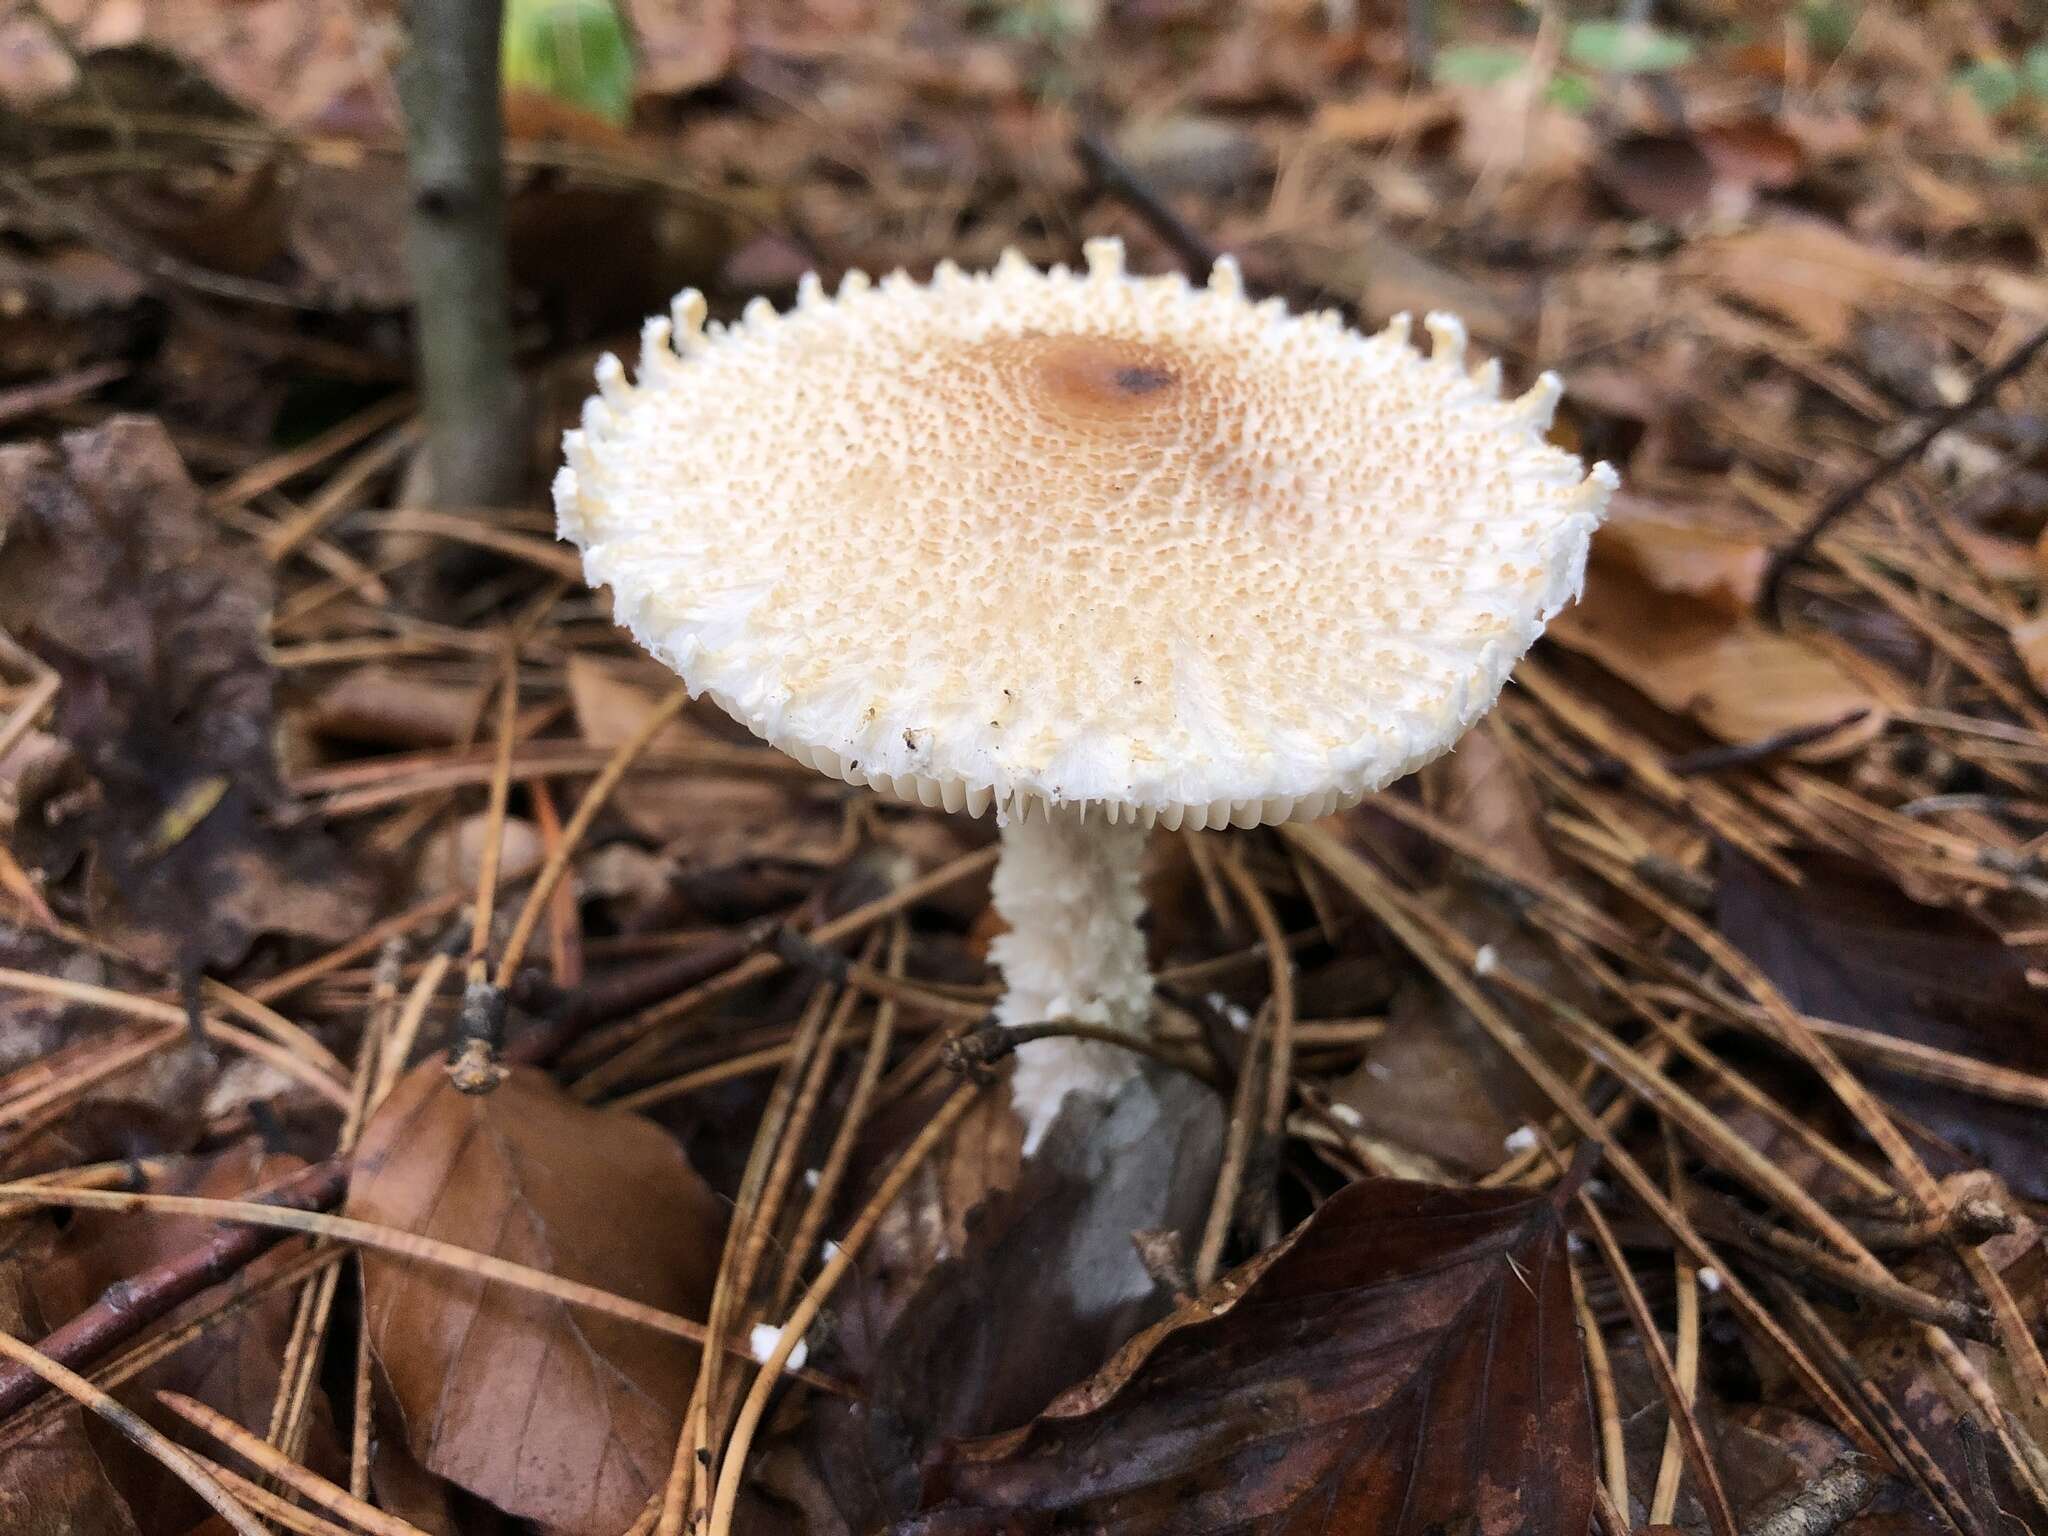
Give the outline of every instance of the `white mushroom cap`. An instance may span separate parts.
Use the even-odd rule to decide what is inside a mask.
[[[561,526],[640,643],[764,739],[826,773],[928,805],[1020,816],[1036,806],[1170,826],[1245,826],[1328,813],[1435,758],[1490,707],[1515,662],[1580,585],[1590,537],[1617,479],[1544,441],[1561,387],[1549,374],[1517,401],[1499,399],[1497,365],[1467,371],[1461,323],[1432,315],[1428,358],[1410,347],[1405,317],[1374,337],[1244,296],[1234,263],[1220,262],[1207,285],[1126,275],[1118,242],[1091,241],[1086,272],[1038,271],[1012,252],[987,275],[942,265],[929,284],[851,274],[832,298],[810,278],[789,314],[756,300],[737,325],[708,327],[696,292],[646,327],[637,381],[608,356],[554,489]]]

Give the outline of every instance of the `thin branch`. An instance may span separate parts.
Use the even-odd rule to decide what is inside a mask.
[[[1218,250],[1188,224],[1114,152],[1098,133],[1086,128],[1075,135],[1074,148],[1085,169],[1104,191],[1133,210],[1176,255],[1192,277],[1205,278],[1218,258]]]
[[[284,1239],[286,1232],[255,1226],[222,1227],[202,1243],[134,1277],[116,1282],[92,1305],[49,1334],[40,1344],[44,1354],[65,1367],[88,1364],[124,1344],[181,1304],[237,1272]],[[305,1168],[255,1199],[262,1204],[294,1209],[322,1209],[339,1201],[346,1182],[343,1168],[328,1161]],[[30,1370],[17,1368],[0,1373],[0,1420],[11,1416],[27,1404],[37,1393],[37,1377]],[[11,1186],[9,1192],[45,1196],[62,1193],[46,1188]]]
[[[77,1374],[26,1343],[0,1329],[0,1353],[105,1419],[200,1496],[238,1536],[269,1536],[268,1532],[187,1454],[137,1416]]]
[[[1976,413],[2001,386],[2022,372],[2048,341],[2048,325],[2043,325],[2020,343],[2003,361],[1985,373],[1963,399],[1931,416],[1909,440],[1871,466],[1864,474],[1830,498],[1791,539],[1773,552],[1761,580],[1756,607],[1761,620],[1775,626],[1780,622],[1783,583],[1790,571],[1807,557],[1823,534],[1836,522],[1859,505],[1876,488],[1908,467],[1943,433]]]

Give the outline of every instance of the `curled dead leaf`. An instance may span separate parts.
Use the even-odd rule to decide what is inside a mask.
[[[835,1302],[832,1331],[835,1360],[861,1381],[863,1398],[816,1403],[794,1442],[812,1468],[835,1517],[856,1532],[878,1530],[916,1509],[921,1468],[946,1440],[1015,1427],[1171,1307],[1169,1295],[1149,1277],[1134,1240],[1139,1233],[1170,1234],[1176,1248],[1197,1242],[1222,1154],[1223,1116],[1214,1093],[1193,1079],[1150,1064],[1111,1100],[1072,1097],[1031,1157],[1020,1160],[1014,1131],[992,1157],[983,1150],[999,1131],[969,1112],[966,1147],[929,1181],[915,1181],[863,1256],[858,1285]],[[1001,1121],[1019,1125],[1009,1105],[988,1094]],[[976,1186],[984,1192],[962,1219],[958,1207]]]
[[[908,1533],[1091,1530],[1107,1533],[1313,1530],[1397,1536],[1452,1530],[1483,1536],[1587,1530],[1593,1499],[1592,1421],[1566,1271],[1564,1222],[1554,1199],[1374,1179],[1335,1194],[1290,1238],[1133,1339],[1099,1375],[1066,1393],[1023,1430],[958,1446],[926,1477],[926,1512],[896,1529]]]

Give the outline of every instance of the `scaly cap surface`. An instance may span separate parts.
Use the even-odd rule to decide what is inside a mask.
[[[1460,322],[1432,315],[1428,357],[1410,347],[1405,316],[1374,337],[1244,296],[1234,263],[1220,262],[1207,285],[1125,274],[1120,244],[1096,240],[1084,272],[1038,271],[1013,252],[986,275],[942,265],[928,284],[850,274],[832,298],[810,278],[786,315],[757,300],[734,326],[709,325],[694,291],[646,327],[637,379],[608,356],[554,489],[560,525],[640,643],[763,738],[823,772],[932,806],[1019,815],[1047,806],[1171,826],[1247,825],[1325,814],[1435,758],[1492,705],[1512,666],[1581,583],[1589,539],[1617,480],[1543,440],[1562,390],[1550,374],[1518,400],[1500,400],[1496,364],[1468,372]]]

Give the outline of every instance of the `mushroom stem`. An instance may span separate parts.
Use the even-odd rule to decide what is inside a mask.
[[[1144,904],[1140,888],[1140,862],[1147,834],[1139,825],[1033,806],[1001,828],[1002,850],[992,883],[994,906],[1009,927],[991,946],[992,957],[1003,973],[1007,991],[995,1011],[998,1022],[1011,1027],[1064,1019],[1144,1035],[1151,1006],[1152,984],[1140,922]],[[1025,1151],[1033,1150],[1069,1093],[1113,1094],[1134,1072],[1132,1054],[1101,1042],[1059,1037],[1021,1045],[1012,1086],[1013,1104],[1026,1123]]]

